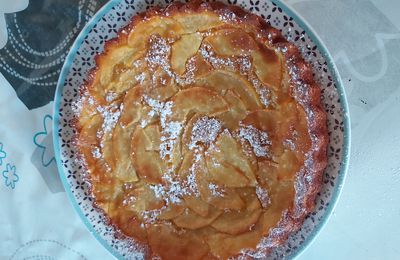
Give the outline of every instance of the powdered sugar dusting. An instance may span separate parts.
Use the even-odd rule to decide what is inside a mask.
[[[191,166],[185,178],[180,177],[174,173],[174,169],[170,169],[162,176],[163,183],[161,184],[149,185],[150,189],[152,189],[156,197],[164,200],[166,206],[173,204],[181,204],[183,199],[184,195],[199,197],[200,195],[196,181],[197,167],[202,159],[201,148],[198,148],[195,156]],[[153,221],[158,217],[154,215],[158,212],[153,212]]]
[[[231,69],[229,70],[234,70],[235,68],[233,60],[230,58],[223,58],[217,57],[211,46],[207,45],[203,45],[200,49],[200,53],[205,60],[211,63],[213,67],[217,68],[221,68],[225,67]]]
[[[218,185],[213,183],[209,183],[208,187],[211,192],[212,195],[216,197],[224,197],[224,194],[225,190]]]
[[[169,122],[162,128],[162,132],[163,136],[161,136],[160,152],[160,156],[161,158],[171,160],[172,158],[173,150],[177,141],[178,138],[182,131],[183,127],[182,123],[175,121],[171,121],[173,122]]]
[[[177,204],[181,203],[182,199],[182,196],[184,192],[183,188],[179,180],[174,180],[171,175],[167,174],[166,174],[162,177],[166,184],[165,185],[161,184],[154,185],[150,185],[150,188],[154,191],[157,198],[162,198],[166,203],[168,205],[171,203]]]
[[[190,172],[188,176],[187,177],[187,181],[186,181],[188,193],[197,197],[199,197],[199,192],[197,183],[196,178],[196,176],[197,172],[195,168],[196,168],[196,164],[194,163],[190,169]]]
[[[283,141],[283,145],[287,148],[288,148],[293,151],[296,149],[296,146],[293,140],[289,139],[287,139]]]
[[[72,110],[75,115],[79,115],[81,112],[83,105],[83,103],[85,99],[85,97],[81,97],[81,98],[74,102],[73,102],[72,106]]]
[[[200,49],[200,53],[204,59],[210,63],[214,68],[219,69],[226,69],[234,71],[238,71],[241,75],[247,75],[248,80],[253,86],[259,96],[261,103],[266,107],[270,106],[272,95],[271,91],[267,86],[263,85],[256,75],[251,71],[252,67],[251,57],[246,55],[245,56],[229,57],[218,57],[212,48],[212,47],[206,44],[203,44]]]
[[[195,71],[194,61],[195,61],[193,57],[189,59],[186,73],[182,77],[174,73],[169,62],[169,55],[171,51],[171,47],[167,41],[167,40],[157,35],[151,35],[149,42],[149,49],[145,58],[145,60],[149,66],[149,68],[154,70],[159,65],[165,73],[176,82],[182,86],[187,85],[193,83],[194,79],[194,69]],[[163,84],[163,79],[161,79],[161,83]]]
[[[146,56],[145,59],[149,66],[153,68],[157,66],[157,65],[162,67],[163,68],[169,68],[170,66],[169,61],[168,63],[168,58],[171,48],[165,39],[157,35],[152,35],[149,40],[149,48]]]
[[[144,84],[143,83],[146,77],[146,74],[143,72],[135,76],[135,80],[137,80],[140,84]]]
[[[221,122],[218,120],[214,118],[209,118],[208,116],[204,116],[197,120],[193,126],[192,131],[191,137],[191,141],[189,145],[189,149],[193,149],[198,142],[204,143],[205,144],[209,144],[215,140],[218,134],[221,130]]]
[[[237,20],[237,17],[235,13],[229,11],[225,11],[219,15],[219,18],[221,21],[229,23],[234,22]]]
[[[134,196],[129,196],[123,199],[125,200],[122,201],[122,205],[125,206],[131,205],[137,201],[137,198]]]
[[[74,102],[72,104],[72,111],[73,111],[75,115],[80,115],[84,106],[85,103],[87,102],[90,106],[94,106],[95,102],[93,98],[94,97],[89,96],[87,92],[85,92],[82,97],[78,99]]]
[[[257,88],[256,90],[258,93],[261,101],[265,107],[268,107],[270,104],[271,95],[271,91],[268,89],[264,87],[260,88]]]
[[[256,156],[259,157],[269,156],[269,154],[268,149],[271,144],[271,141],[270,141],[267,133],[260,130],[251,125],[247,125],[239,128],[239,137],[247,141],[251,146]]]
[[[147,96],[144,96],[144,100],[152,109],[152,113],[158,114],[160,117],[160,124],[162,129],[161,133],[162,133],[161,139],[160,150],[160,156],[162,159],[166,159],[170,160],[172,155],[175,144],[182,131],[183,126],[181,122],[167,120],[172,114],[172,110],[173,102],[171,101],[165,102],[161,102],[157,100],[151,98]],[[141,125],[146,125],[146,123],[142,121]]]
[[[238,65],[239,69],[239,71],[242,75],[247,74],[248,74],[252,67],[252,64],[250,56],[246,56],[241,56],[236,58],[236,64]]]
[[[289,214],[286,209],[282,214],[282,218],[278,223],[276,227],[272,228],[267,236],[263,237],[257,246],[255,250],[253,249],[242,249],[240,253],[242,254],[234,259],[248,259],[248,257],[255,259],[266,259],[270,253],[269,249],[271,249],[280,244],[278,238],[285,234],[290,230],[291,226],[291,221],[288,216]]]
[[[95,147],[92,151],[92,156],[97,159],[99,159],[103,156],[102,155],[100,151],[99,147]]]
[[[194,172],[190,171],[190,172],[185,179],[181,180],[178,178],[173,176],[171,172],[164,174],[163,178],[163,184],[157,184],[148,186],[154,191],[156,197],[164,200],[167,206],[171,204],[178,204],[182,203],[183,196],[188,195],[195,196],[199,196],[197,185],[195,178]]]
[[[143,220],[147,223],[156,223],[159,215],[161,214],[163,209],[153,209],[155,210],[150,210],[142,211],[141,213]]]
[[[118,96],[118,94],[114,92],[108,92],[106,95],[105,100],[106,98],[106,101],[110,103],[111,102],[115,100]]]
[[[271,202],[270,199],[268,192],[268,190],[258,185],[256,187],[256,194],[263,208],[267,208]]]
[[[270,105],[271,101],[271,96],[272,94],[270,89],[263,85],[256,75],[253,74],[255,73],[252,73],[248,75],[248,76],[249,81],[251,82],[259,96],[261,102],[266,108]]]
[[[117,122],[118,121],[121,114],[120,108],[117,105],[113,104],[109,105],[111,106],[99,106],[98,105],[97,110],[101,115],[103,119],[103,123],[101,129],[104,134],[110,132],[114,129]]]

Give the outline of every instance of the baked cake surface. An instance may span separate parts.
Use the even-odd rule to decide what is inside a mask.
[[[111,225],[144,248],[148,258],[158,256],[164,259],[208,259],[246,256],[263,257],[273,248],[283,243],[291,232],[299,229],[306,215],[313,209],[315,196],[320,189],[323,171],[326,165],[326,149],[327,143],[326,116],[320,105],[320,91],[313,79],[311,68],[301,57],[296,47],[284,39],[279,32],[259,17],[234,6],[227,6],[218,2],[208,3],[194,1],[186,4],[175,2],[165,9],[153,9],[134,17],[130,24],[121,30],[117,38],[106,43],[105,51],[95,58],[97,66],[90,74],[86,85],[82,87],[82,96],[77,106],[76,141],[87,172],[96,206],[105,212]]]

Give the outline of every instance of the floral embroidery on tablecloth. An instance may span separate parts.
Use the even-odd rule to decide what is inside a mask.
[[[7,163],[6,168],[7,169],[2,172],[3,179],[4,177],[4,182],[6,186],[12,188],[10,189],[14,189],[16,185],[16,181],[17,183],[19,181],[19,177],[16,172],[16,166],[9,163]]]
[[[53,120],[51,116],[49,115],[45,115],[43,119],[43,130],[42,130],[34,135],[33,140],[34,144],[41,150],[41,162],[44,167],[50,166],[49,165],[53,162],[55,162],[54,151],[52,147],[52,142],[51,145],[46,145],[45,138],[52,133],[48,131],[49,128],[51,132],[51,125]]]
[[[3,143],[0,142],[0,167],[3,163],[3,159],[5,159],[7,155],[7,154],[3,149]]]

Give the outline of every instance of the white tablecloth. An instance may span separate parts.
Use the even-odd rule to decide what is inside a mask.
[[[352,147],[350,167],[341,198],[330,220],[312,245],[298,259],[398,259],[400,252],[400,229],[397,224],[400,217],[400,117],[400,1],[378,0],[286,0],[312,27],[325,43],[335,59],[344,82],[349,101],[352,124]],[[17,93],[4,76],[0,74],[0,241],[0,259],[112,259],[111,255],[91,236],[69,203],[58,177],[51,144],[51,124],[52,102],[42,107],[30,110],[17,98]],[[2,25],[2,12],[0,4],[0,28]]]

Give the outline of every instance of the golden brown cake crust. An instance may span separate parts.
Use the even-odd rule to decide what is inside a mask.
[[[305,217],[314,209],[316,196],[322,185],[323,172],[327,164],[327,157],[328,133],[326,125],[326,114],[321,105],[321,93],[320,88],[314,80],[311,66],[302,57],[297,47],[286,40],[278,30],[272,27],[263,19],[236,6],[231,6],[218,2],[191,1],[187,3],[174,2],[164,9],[156,7],[134,16],[129,24],[120,30],[117,38],[107,41],[103,52],[95,57],[96,65],[102,64],[102,57],[116,46],[127,42],[129,32],[133,30],[137,24],[156,16],[163,17],[169,17],[181,13],[200,13],[204,11],[217,13],[221,19],[244,26],[251,26],[257,28],[257,41],[268,43],[283,54],[289,72],[291,85],[290,94],[304,109],[308,125],[308,131],[311,141],[311,148],[305,156],[305,164],[301,171],[296,174],[295,189],[295,198],[293,207],[285,211],[277,226],[270,231],[267,237],[263,238],[256,249],[243,251],[239,254],[246,256],[255,256],[260,257],[268,255],[272,249],[284,243],[292,232],[297,231],[303,223]],[[95,75],[99,72],[97,66],[89,72],[86,83],[82,88],[82,95],[93,88]],[[82,132],[82,126],[77,122],[76,127],[77,131],[76,142],[81,147],[78,135]],[[96,197],[94,196],[94,204],[99,210],[104,211],[102,207],[98,206]],[[116,227],[119,236],[124,237],[128,234],[119,231],[120,227]],[[88,161],[82,157],[84,163],[87,167]],[[115,225],[112,220],[108,219],[110,225]],[[88,181],[92,182],[89,174]],[[143,248],[146,248],[146,244],[142,244]],[[148,248],[143,251],[149,253]]]

